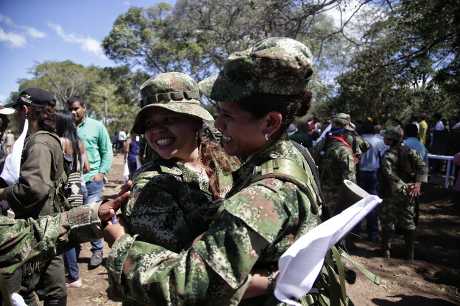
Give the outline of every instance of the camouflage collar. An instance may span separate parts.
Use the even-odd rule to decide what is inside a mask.
[[[285,157],[289,158],[293,149],[294,151],[295,149],[293,145],[288,138],[287,135],[283,135],[282,137],[275,141],[269,144],[260,151],[254,154],[247,158],[238,170],[233,173],[234,189],[240,190],[240,188],[244,187],[246,181],[254,175],[255,167],[269,160],[274,159],[281,157]]]

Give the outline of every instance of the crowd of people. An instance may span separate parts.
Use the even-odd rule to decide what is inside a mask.
[[[16,167],[17,175],[10,181],[1,180],[0,197],[14,213],[15,219],[0,216],[0,267],[1,295],[4,303],[23,301],[27,305],[38,305],[36,295],[47,305],[66,305],[67,288],[80,287],[82,283],[77,264],[80,243],[92,242],[90,268],[100,266],[103,256],[103,237],[111,249],[106,265],[111,286],[122,294],[123,305],[214,305],[217,301],[223,305],[278,305],[273,293],[278,271],[278,259],[294,241],[325,220],[343,211],[356,200],[343,183],[344,179],[359,183],[367,192],[379,195],[385,200],[380,213],[376,210],[367,216],[367,231],[369,240],[382,242],[382,252],[387,257],[391,257],[391,240],[398,228],[404,234],[408,259],[413,261],[418,197],[421,192],[421,184],[427,181],[426,152],[421,135],[427,131],[421,123],[387,127],[383,131],[370,119],[356,127],[347,113],[333,114],[329,125],[322,130],[317,117],[296,126],[294,120],[307,114],[312,96],[307,85],[313,73],[311,53],[305,45],[290,38],[268,38],[253,45],[250,49],[231,54],[218,76],[198,83],[186,74],[175,72],[161,73],[145,82],[140,88],[141,104],[129,135],[119,133],[115,150],[123,150],[130,177],[119,193],[101,203],[105,177],[110,170],[114,149],[107,131],[102,123],[86,115],[87,102],[81,97],[72,97],[67,102],[68,114],[57,114],[53,94],[37,87],[23,90],[16,101],[1,113],[4,118],[14,110],[17,124],[28,131],[19,164],[6,162],[0,176]],[[312,290],[298,301],[305,305],[353,305],[346,293],[343,274],[337,272],[341,257],[325,261]],[[201,103],[202,94],[216,102],[218,114],[215,119]],[[346,239],[339,245],[346,249],[353,241]]]

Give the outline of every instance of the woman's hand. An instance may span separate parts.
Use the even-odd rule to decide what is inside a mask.
[[[125,191],[122,193],[121,191],[117,196],[117,197],[106,201],[101,204],[98,211],[98,215],[100,219],[102,222],[106,222],[112,219],[116,214],[119,208],[129,200],[130,193],[129,191]]]
[[[257,273],[251,274],[250,283],[245,293],[244,294],[243,299],[245,299],[273,293],[276,278],[279,272],[277,271],[267,275],[265,274],[261,274]]]

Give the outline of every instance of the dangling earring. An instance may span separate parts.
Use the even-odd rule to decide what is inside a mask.
[[[269,141],[269,137],[268,134],[265,134],[264,136],[266,141]]]

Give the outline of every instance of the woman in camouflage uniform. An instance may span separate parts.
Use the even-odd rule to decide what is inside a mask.
[[[207,231],[195,239],[191,247],[178,254],[158,245],[146,243],[126,234],[124,228],[118,224],[109,225],[106,229],[106,238],[109,242],[114,241],[108,261],[109,274],[112,284],[121,289],[124,296],[145,304],[164,305],[217,305],[278,305],[270,289],[272,276],[269,271],[276,270],[278,258],[296,239],[320,223],[321,203],[317,185],[308,160],[287,137],[286,129],[296,116],[303,115],[308,111],[311,94],[305,89],[312,72],[310,51],[302,44],[289,38],[272,38],[261,41],[248,50],[232,54],[227,61],[223,70],[214,82],[210,82],[209,95],[214,100],[219,101],[219,117],[216,121],[216,127],[223,133],[222,142],[227,153],[240,157],[244,162],[240,169],[233,174],[234,186],[220,206],[217,215]],[[324,284],[335,275],[322,273],[317,282],[318,293],[311,294],[304,299],[309,305],[329,305],[329,296],[333,295]],[[255,298],[249,298],[240,302],[249,285],[257,286],[260,290]],[[254,277],[250,275],[257,272],[268,271],[269,277]],[[334,296],[337,306],[347,301]]]
[[[200,103],[198,85],[193,79],[182,73],[172,72],[161,74],[145,82],[141,88],[142,108],[137,115],[132,131],[137,134],[144,134],[148,144],[158,157],[144,165],[134,176],[133,181],[132,196],[127,205],[122,208],[123,218],[129,233],[138,235],[137,240],[158,244],[174,252],[189,248],[194,238],[205,231],[216,211],[217,205],[214,200],[222,197],[230,190],[231,177],[224,172],[231,174],[230,165],[208,124],[213,121],[213,117]]]

